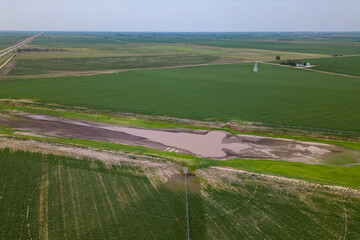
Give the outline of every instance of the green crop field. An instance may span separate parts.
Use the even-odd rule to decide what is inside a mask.
[[[76,77],[70,77],[35,79],[0,80],[0,98],[24,98],[73,106],[82,106],[97,109],[153,115],[160,115],[194,119],[212,119],[227,120],[231,119],[297,126],[339,130],[360,131],[360,95],[360,82],[356,79],[288,68],[260,64],[258,73],[252,72],[253,64],[245,63],[241,64],[221,65],[170,69],[122,72],[117,74]]]
[[[317,59],[313,59],[303,60],[309,62],[313,65],[315,65],[313,68],[315,69],[332,72],[351,75],[360,76],[360,56],[353,56],[351,57],[337,57],[327,58]]]
[[[184,193],[184,178],[179,174],[175,174],[164,182],[157,182],[157,175],[141,168],[127,165],[105,165],[100,161],[73,158],[1,149],[0,154],[0,238],[5,239],[34,238],[47,239],[101,238],[126,239],[183,239],[186,231]],[[356,239],[360,237],[360,218],[358,214],[360,210],[360,201],[356,198],[317,187],[274,180],[270,182],[261,177],[231,173],[223,175],[216,171],[203,169],[190,179],[189,189],[190,217],[192,239],[262,239],[266,238],[287,239],[316,239],[323,238],[336,239],[341,238]],[[207,174],[211,174],[211,179],[206,178]]]

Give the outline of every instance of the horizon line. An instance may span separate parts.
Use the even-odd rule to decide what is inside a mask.
[[[360,33],[360,30],[340,31],[313,31],[315,30],[308,31],[304,30],[294,31],[125,31],[119,30],[121,31],[112,30],[108,31],[100,30],[0,30],[0,32],[93,32],[114,33]]]

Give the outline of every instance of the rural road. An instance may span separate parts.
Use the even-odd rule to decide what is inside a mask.
[[[29,42],[43,34],[44,33],[41,33],[34,35],[14,45],[2,50],[0,50],[0,58],[4,56],[10,52],[17,49],[17,48],[21,47],[26,44],[29,43]]]

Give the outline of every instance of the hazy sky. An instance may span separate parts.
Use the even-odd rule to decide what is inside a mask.
[[[66,31],[169,31],[175,32],[192,31],[235,31],[239,32],[246,31],[360,31],[360,0],[232,0],[0,0],[0,30],[30,30],[43,31],[47,30]]]

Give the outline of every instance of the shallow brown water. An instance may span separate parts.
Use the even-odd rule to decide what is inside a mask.
[[[215,159],[242,158],[277,159],[313,163],[317,163],[323,156],[344,151],[339,147],[324,144],[294,141],[285,139],[278,139],[246,135],[231,135],[222,131],[197,131],[175,130],[164,130],[136,128],[78,120],[73,119],[34,114],[23,114],[16,114],[16,120],[12,119],[11,120],[0,116],[0,124],[11,126],[18,129],[50,135],[85,139],[130,145],[143,146],[160,150],[165,151],[194,154],[196,156]]]

